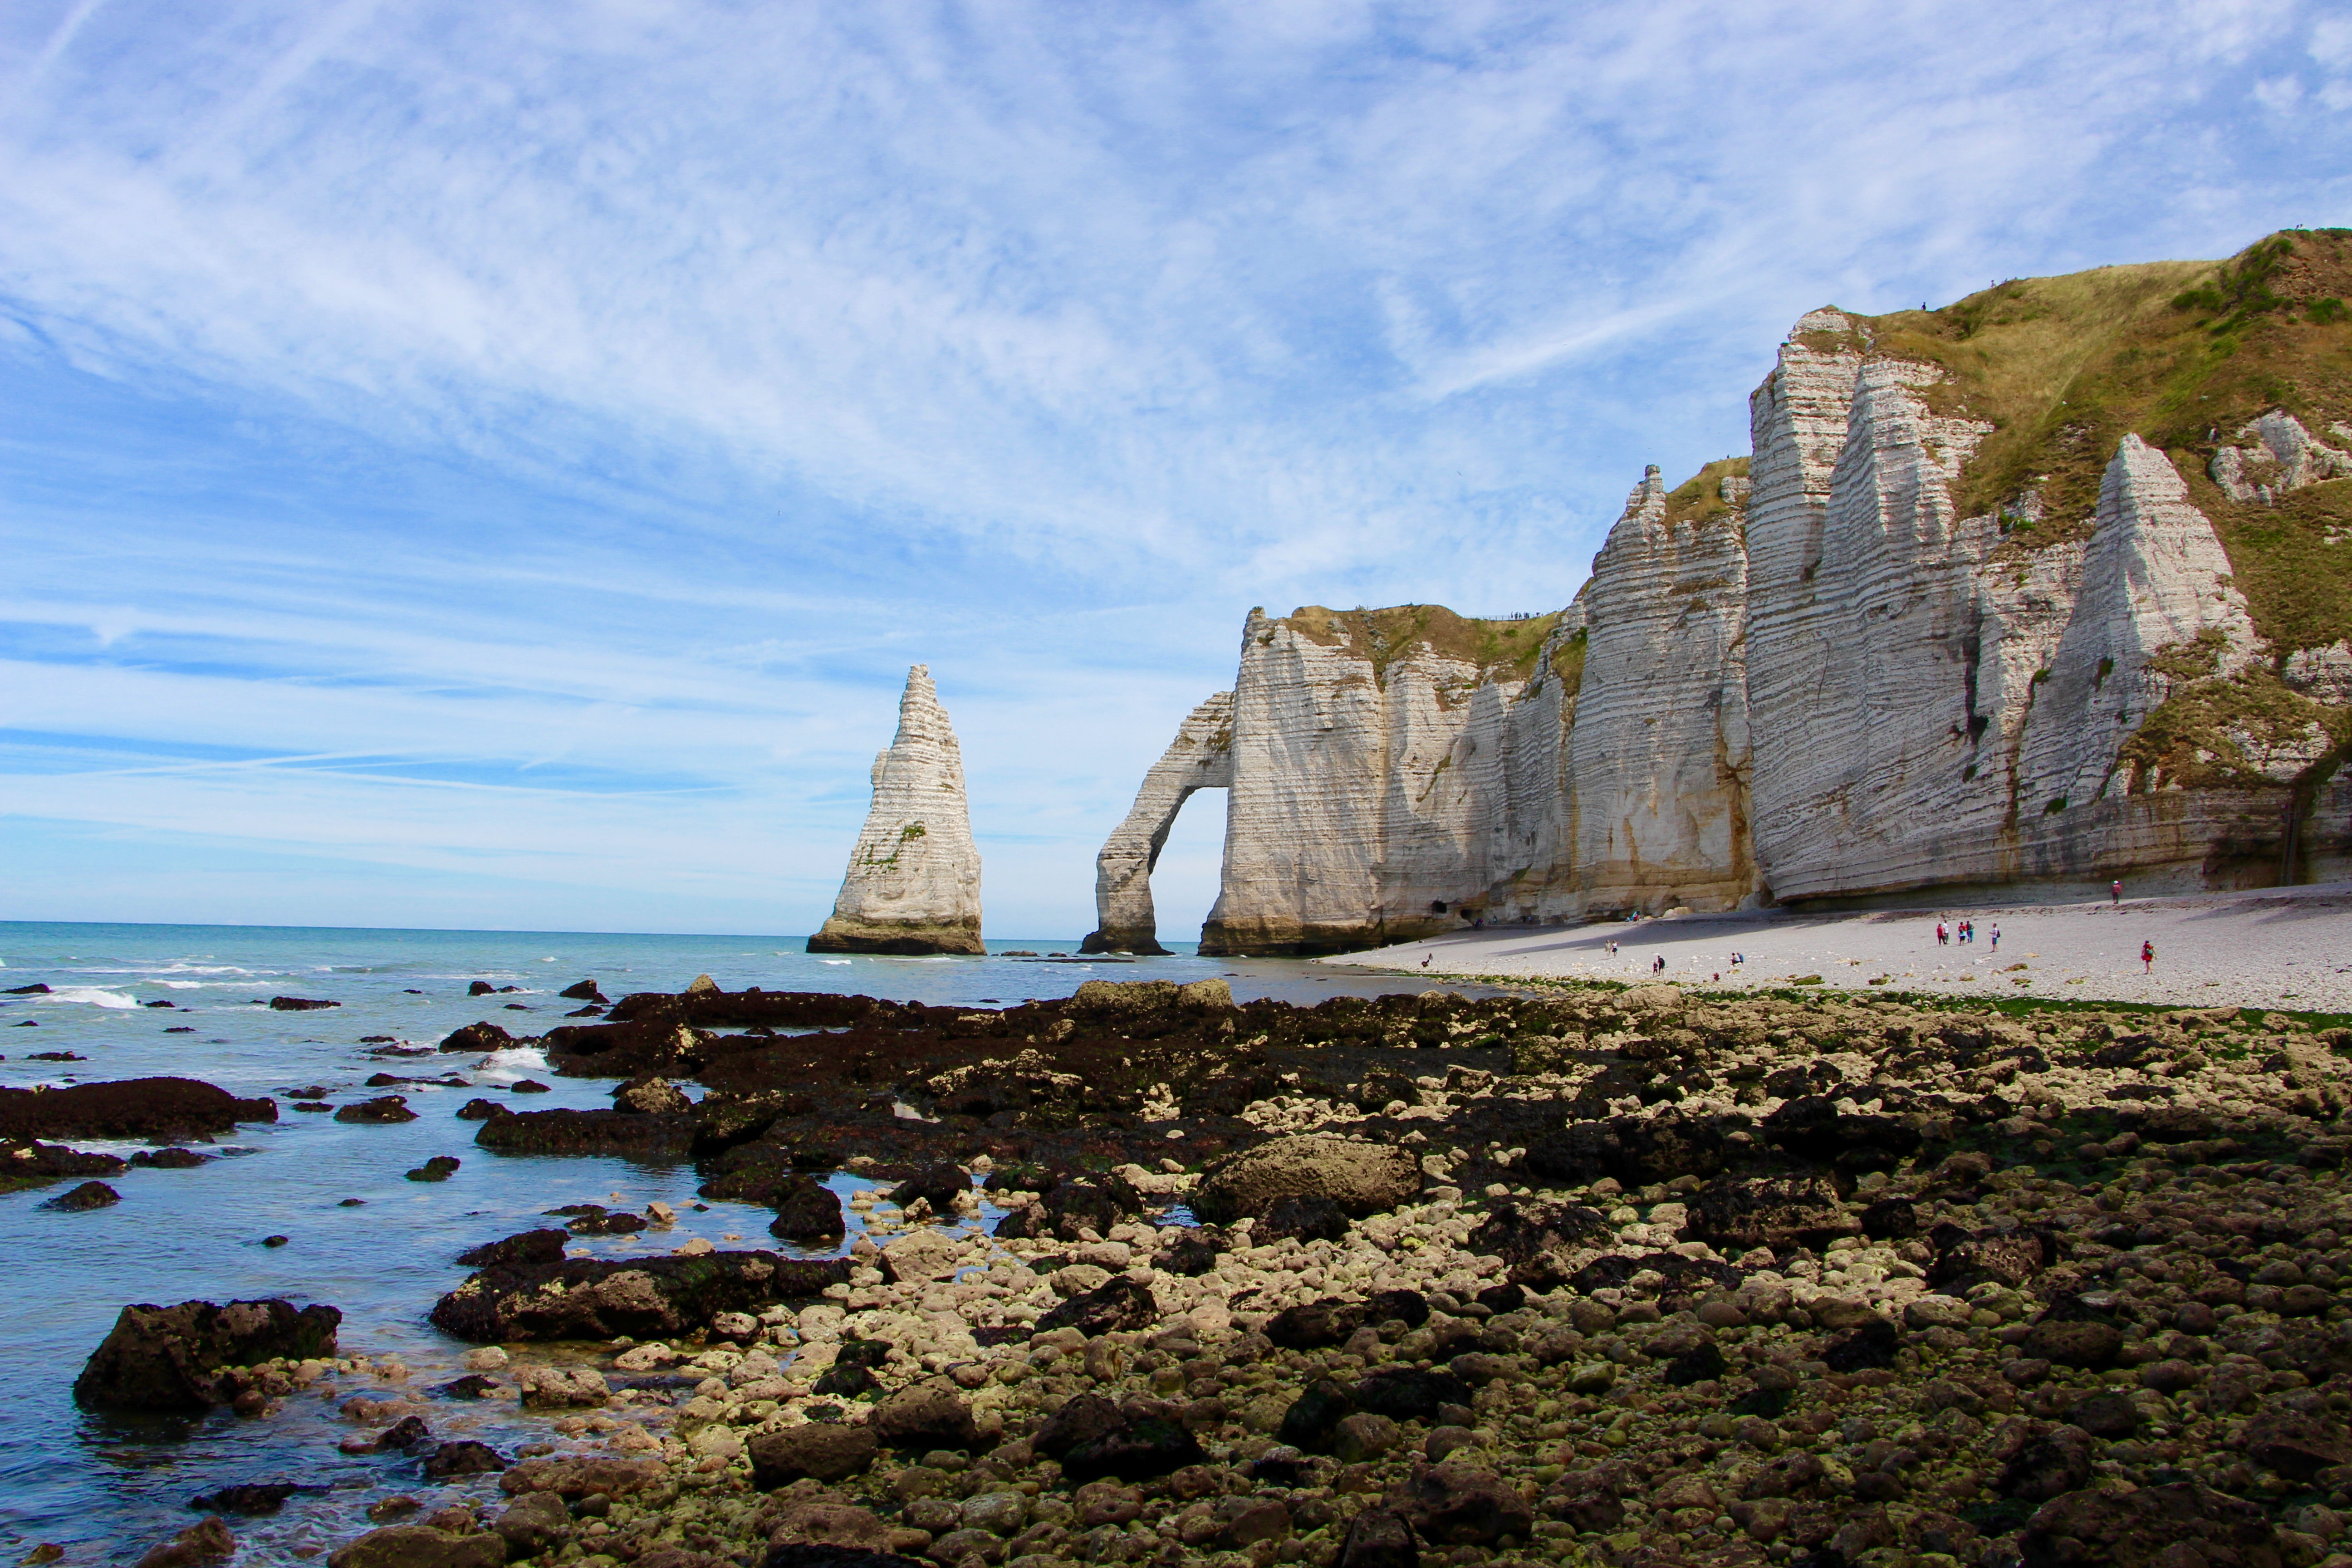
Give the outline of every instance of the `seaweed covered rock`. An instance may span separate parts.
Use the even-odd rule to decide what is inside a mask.
[[[820,1295],[827,1286],[847,1282],[850,1261],[790,1259],[763,1251],[728,1251],[625,1260],[568,1259],[553,1264],[503,1264],[482,1269],[436,1302],[430,1315],[433,1324],[459,1338],[482,1343],[530,1340],[673,1336],[708,1329],[720,1313],[753,1312],[778,1302]]]
[[[277,1121],[277,1104],[268,1098],[240,1098],[211,1084],[178,1077],[156,1077],[35,1089],[0,1089],[0,1141],[85,1138],[178,1140],[230,1131],[238,1122]]]
[[[0,1143],[0,1192],[12,1191],[76,1176],[95,1177],[117,1174],[128,1168],[128,1162],[110,1154],[79,1151],[58,1144],[11,1142]]]
[[[341,1312],[325,1304],[299,1308],[274,1300],[233,1301],[225,1306],[194,1300],[168,1307],[137,1305],[123,1307],[112,1330],[90,1357],[73,1387],[75,1400],[85,1406],[130,1410],[195,1411],[218,1402],[219,1371],[277,1358],[299,1359],[333,1354]]]
[[[474,1139],[478,1146],[508,1154],[611,1154],[638,1158],[681,1158],[692,1151],[696,1130],[694,1121],[687,1115],[650,1114],[622,1110],[551,1110],[508,1114],[485,1122]]]

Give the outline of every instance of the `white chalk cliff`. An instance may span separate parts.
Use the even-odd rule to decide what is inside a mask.
[[[2301,500],[2319,574],[2340,573],[2321,542],[2352,552],[2352,457],[2276,407],[2175,458],[2127,427],[2084,452],[2095,421],[2057,419],[2042,452],[2080,453],[2074,490],[2035,470],[1996,501],[1969,481],[2001,421],[1974,413],[1948,356],[1886,343],[1874,321],[1824,309],[1801,319],[1751,402],[1752,457],[1717,464],[1671,492],[1654,467],[1633,491],[1574,605],[1539,621],[1469,621],[1432,606],[1248,616],[1236,684],[1189,717],[1098,863],[1099,947],[1155,951],[1149,871],[1177,809],[1196,789],[1228,788],[1222,892],[1202,934],[1204,952],[1339,952],[1462,927],[1770,903],[1896,903],[1969,886],[2082,895],[2120,875],[2148,891],[2352,875],[2352,786],[2336,774],[2352,744],[2352,647],[2336,630],[2265,631],[2213,515]],[[2316,426],[2352,447],[2352,425]]]
[[[1181,806],[1198,789],[1230,787],[1233,693],[1221,691],[1201,703],[1188,715],[1160,759],[1148,773],[1130,813],[1097,855],[1098,928],[1081,943],[1083,952],[1166,952],[1156,941],[1156,919],[1149,881]]]
[[[959,744],[926,665],[912,666],[901,700],[898,731],[890,747],[878,754],[871,770],[873,798],[868,816],[853,852],[833,914],[807,944],[812,952],[982,953],[980,858],[971,836]]]

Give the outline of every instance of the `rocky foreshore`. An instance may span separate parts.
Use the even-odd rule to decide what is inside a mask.
[[[608,1019],[545,1037],[559,1071],[620,1078],[613,1112],[491,1112],[478,1134],[486,1150],[644,1152],[697,1161],[708,1196],[772,1205],[780,1236],[841,1217],[809,1212],[813,1175],[851,1168],[897,1184],[853,1201],[866,1226],[838,1263],[690,1244],[653,1261],[565,1259],[560,1231],[489,1245],[434,1318],[482,1345],[447,1396],[513,1399],[549,1415],[550,1442],[511,1456],[431,1440],[434,1405],[364,1363],[271,1361],[227,1378],[247,1415],[324,1378],[374,1377],[353,1418],[421,1459],[416,1511],[333,1552],[335,1568],[459,1563],[1004,1564],[1804,1562],[1817,1568],[2095,1563],[2314,1568],[2338,1558],[2352,1510],[2352,1312],[2339,1116],[2352,1031],[2284,1014],[1917,1004],[1903,998],[1696,997],[1664,986],[1468,1000],[1449,994],[1234,1007],[1221,987],[1091,984],[1072,999],[985,1012],[755,991],[624,998]],[[635,1227],[620,1211],[573,1216],[572,1233]]]

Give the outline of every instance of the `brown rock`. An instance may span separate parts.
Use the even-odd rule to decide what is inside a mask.
[[[1420,1559],[1413,1530],[1402,1513],[1383,1507],[1360,1512],[1349,1523],[1336,1561],[1337,1568],[1419,1568]]]
[[[574,1500],[600,1492],[615,1498],[661,1486],[666,1474],[659,1461],[602,1458],[527,1458],[500,1476],[500,1489],[514,1495],[544,1491]]]
[[[1527,1537],[1533,1521],[1532,1510],[1517,1490],[1492,1471],[1462,1465],[1416,1465],[1409,1479],[1388,1497],[1386,1505],[1404,1516],[1418,1535],[1434,1544],[1489,1545],[1505,1534]]]
[[[934,1379],[894,1393],[876,1405],[869,1421],[876,1440],[898,1448],[961,1449],[971,1447],[979,1439],[968,1402],[949,1380]]]
[[[1391,1209],[1415,1197],[1423,1187],[1423,1173],[1412,1152],[1402,1147],[1327,1134],[1302,1134],[1275,1139],[1222,1161],[1211,1168],[1194,1195],[1192,1206],[1198,1215],[1215,1224],[1265,1215],[1278,1200],[1288,1197],[1326,1197],[1349,1216],[1360,1217]]]
[[[236,1544],[226,1523],[215,1516],[182,1531],[169,1542],[150,1550],[136,1561],[136,1568],[195,1568],[199,1565],[225,1561],[234,1552]]]
[[[872,1425],[813,1423],[753,1435],[747,1446],[752,1461],[754,1485],[764,1491],[805,1478],[831,1483],[865,1471],[875,1461],[879,1447]]]
[[[2191,1482],[2180,1482],[2113,1496],[2093,1489],[2071,1491],[2044,1504],[2032,1517],[2019,1540],[2025,1568],[2063,1568],[2087,1563],[2126,1568],[2178,1568],[2190,1561],[2247,1568],[2282,1568],[2274,1530],[2258,1507]]]
[[[2102,1370],[2113,1363],[2122,1346],[2121,1331],[2107,1324],[2092,1321],[2053,1321],[2046,1320],[2034,1325],[2020,1347],[2022,1356],[2085,1370]]]
[[[2352,1447],[2341,1426],[2294,1412],[2277,1411],[2264,1413],[2249,1422],[2240,1440],[2244,1450],[2255,1462],[2295,1480],[2311,1481],[2325,1468],[2352,1462]]]
[[[451,1534],[426,1525],[396,1525],[373,1531],[329,1553],[329,1568],[502,1568],[506,1561],[506,1542],[498,1533]]]
[[[775,1521],[770,1538],[772,1544],[822,1544],[874,1552],[887,1552],[890,1542],[890,1529],[871,1510],[845,1503],[817,1501],[791,1502],[773,1516]]]

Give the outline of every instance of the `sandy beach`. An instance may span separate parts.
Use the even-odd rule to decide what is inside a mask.
[[[1664,980],[1721,988],[1768,989],[1816,974],[1826,986],[1969,995],[2018,994],[2184,1005],[2283,1006],[2298,1010],[2352,1011],[2352,882],[2108,902],[1913,909],[1828,914],[1680,914],[1628,922],[1471,931],[1322,961],[1328,963],[1458,975],[1624,981],[1644,980],[1663,955]],[[1973,921],[1977,940],[1937,945],[1935,927]],[[2143,941],[2156,945],[2153,973],[2145,974],[2138,957]]]

